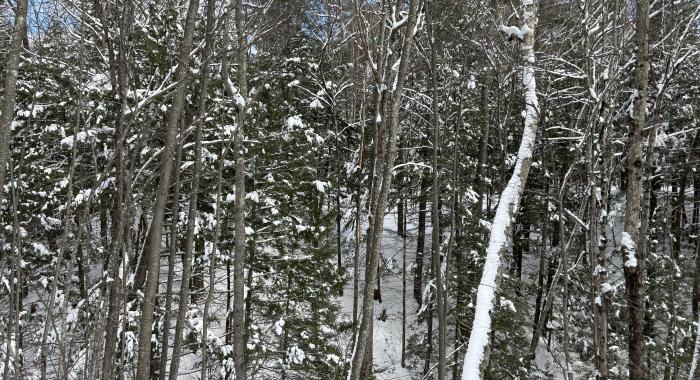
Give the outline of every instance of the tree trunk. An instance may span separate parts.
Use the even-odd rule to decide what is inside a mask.
[[[9,146],[11,134],[11,126],[14,116],[15,101],[19,63],[22,47],[22,42],[26,36],[27,22],[27,0],[17,0],[16,4],[15,21],[12,38],[6,58],[5,71],[5,79],[2,104],[0,112],[0,204],[2,203],[9,153]]]
[[[612,300],[612,288],[608,282],[608,268],[609,264],[608,243],[608,210],[611,178],[612,174],[612,159],[611,138],[608,121],[605,120],[601,134],[602,156],[600,170],[603,173],[602,180],[597,182],[601,189],[600,209],[601,209],[599,246],[598,251],[597,267],[595,273],[598,277],[597,283],[599,287],[598,291],[599,302],[596,306],[598,329],[597,367],[599,380],[606,380],[608,377],[608,364],[607,360],[608,342],[608,314]]]
[[[412,44],[417,22],[418,0],[411,0],[409,6],[408,19],[402,44],[400,65],[396,74],[394,91],[391,104],[391,112],[387,124],[389,133],[385,140],[388,146],[382,165],[381,178],[374,183],[377,191],[377,203],[374,208],[371,223],[372,233],[369,237],[368,243],[371,247],[370,256],[370,264],[366,267],[362,314],[361,322],[357,333],[348,380],[361,380],[362,368],[365,361],[366,350],[372,339],[370,332],[372,330],[374,305],[373,300],[374,281],[376,280],[381,238],[383,228],[384,214],[392,178],[393,167],[397,151],[397,140],[399,121],[399,113],[405,78],[410,60]],[[367,362],[372,363],[371,356],[367,358]],[[378,115],[381,116],[381,110],[377,109]]]
[[[590,283],[590,295],[593,320],[592,343],[596,350],[596,364],[599,365],[600,361],[600,318],[599,309],[602,305],[602,299],[599,291],[601,287],[598,258],[600,256],[599,245],[598,220],[598,205],[599,195],[597,192],[598,187],[597,174],[596,134],[595,131],[596,121],[592,119],[589,123],[589,129],[586,144],[586,166],[588,187],[589,191],[588,198],[588,226],[586,247],[588,255]],[[600,372],[600,376],[606,372]]]
[[[563,331],[563,335],[564,365],[566,379],[573,380],[573,374],[570,367],[569,340],[568,321],[568,311],[569,293],[568,288],[569,276],[568,257],[567,250],[564,244],[559,244],[561,258],[563,278],[562,313]],[[559,191],[558,206],[559,236],[560,243],[564,241],[565,225],[563,211],[564,208],[563,197],[565,187],[565,183],[563,181]]]
[[[478,216],[480,217],[484,206],[483,204],[483,200],[486,190],[484,178],[484,167],[487,159],[488,141],[490,130],[489,87],[484,85],[482,89],[482,110],[484,121],[482,125],[481,138],[479,146],[479,156],[477,166],[477,173],[474,183],[478,193],[478,197],[476,211]]]
[[[207,295],[204,302],[204,309],[202,313],[202,365],[200,379],[207,379],[207,372],[209,360],[209,311],[214,293],[216,266],[216,257],[219,240],[221,233],[221,189],[223,165],[220,165],[217,172],[216,199],[216,209],[214,212],[214,220],[216,224],[214,232],[214,239],[212,243],[212,251],[209,260],[209,285],[207,288]],[[199,110],[199,116],[197,120],[197,139],[195,149],[195,167],[195,176],[198,177],[201,169],[202,142],[201,131],[205,118],[206,102],[209,77],[209,67],[210,61],[214,47],[214,9],[216,6],[216,0],[207,0],[207,25],[204,49],[202,56],[202,81],[200,89]],[[221,160],[222,164],[224,160],[222,156]],[[198,169],[196,165],[200,166]]]
[[[177,226],[179,217],[180,191],[179,175],[180,175],[181,150],[182,144],[179,143],[175,159],[175,169],[173,174],[173,178],[175,186],[173,192],[171,204],[171,217],[169,238],[168,242],[169,246],[168,267],[166,287],[166,296],[162,324],[163,322],[161,341],[161,347],[159,380],[165,379],[167,365],[171,322],[172,306],[173,283],[175,274],[175,264],[178,251]]]
[[[436,44],[434,17],[435,5],[427,13],[428,38],[432,41],[430,60],[431,82],[431,93],[432,97],[431,110],[433,135],[432,148],[432,212],[431,216],[432,228],[432,267],[435,278],[437,315],[438,321],[438,380],[444,380],[446,368],[446,338],[447,330],[444,303],[444,289],[442,275],[442,265],[440,241],[440,201],[439,156],[439,119],[438,84],[437,48]],[[429,321],[433,320],[430,312]],[[432,345],[431,341],[427,342]]]
[[[692,362],[690,371],[688,379],[691,380],[700,379],[700,321],[699,319],[696,328],[696,335],[695,344]],[[695,274],[696,284],[698,278],[700,275],[700,266],[698,266],[699,256],[700,258],[700,237],[696,241],[696,247],[695,251],[696,259]]]
[[[407,278],[406,269],[406,234],[402,235],[402,333],[401,356],[401,367],[406,368],[406,318],[407,320],[406,313],[406,282]],[[405,214],[403,214],[401,219],[398,220],[398,224],[404,227],[405,232]],[[400,205],[404,205],[405,199],[402,197],[400,200]]]
[[[362,201],[362,172],[363,172],[365,133],[365,105],[366,101],[364,93],[360,105],[360,143],[358,157],[358,186],[356,192],[356,204],[355,242],[353,262],[353,327],[358,328],[359,310],[359,301],[360,261],[360,254],[362,215],[362,209],[361,205]],[[366,80],[363,77],[363,89]]]
[[[700,307],[700,249],[700,223],[700,172],[694,170],[694,201],[693,222],[696,228],[696,247],[697,245],[695,260],[695,269],[693,282],[692,305],[692,310],[693,320],[700,318],[700,314],[698,311]],[[693,144],[693,158],[691,162],[700,162],[700,132],[696,132]]]
[[[215,24],[214,15],[214,0],[208,0],[206,8],[206,31],[205,44],[202,56],[202,64],[198,108],[196,120],[195,153],[188,208],[186,236],[185,241],[185,255],[184,255],[177,317],[174,335],[174,343],[169,374],[169,380],[176,380],[178,375],[182,343],[182,337],[186,314],[189,303],[189,280],[192,270],[192,260],[195,237],[194,233],[197,215],[200,174],[202,169],[202,129],[206,114],[206,103],[209,81],[209,62],[214,43],[213,29]],[[203,336],[203,346],[206,346],[206,336]]]
[[[423,275],[425,240],[427,205],[428,177],[427,173],[424,172],[421,179],[418,209],[418,225],[416,249],[416,259],[414,273],[414,283],[413,292],[414,298],[420,306],[422,303],[422,295]]]
[[[534,65],[535,59],[534,51],[535,31],[537,20],[537,1],[523,0],[524,15],[523,19],[528,28],[521,45],[523,68],[523,83],[525,90],[526,115],[523,135],[512,176],[501,195],[492,227],[482,278],[478,287],[474,320],[464,361],[462,380],[474,380],[483,378],[489,359],[489,351],[491,331],[491,315],[496,299],[496,294],[502,278],[502,261],[507,253],[509,246],[508,242],[512,227],[520,205],[520,201],[529,172],[532,153],[539,121],[539,106],[537,97]]]
[[[166,126],[166,137],[163,149],[161,153],[160,175],[153,212],[150,234],[146,254],[148,265],[148,272],[141,311],[141,318],[138,339],[139,344],[136,380],[145,380],[149,378],[150,371],[151,341],[155,300],[158,289],[158,281],[160,265],[160,254],[164,214],[169,191],[173,162],[173,153],[175,146],[178,123],[183,107],[187,87],[189,56],[191,50],[195,20],[197,16],[198,0],[189,0],[182,44],[180,48],[176,73],[177,84]]]
[[[533,326],[535,332],[536,331],[541,316],[540,312],[542,304],[542,300],[544,291],[544,278],[546,266],[546,262],[548,257],[548,249],[549,231],[548,227],[550,222],[549,211],[549,179],[545,177],[545,185],[544,196],[545,200],[543,212],[541,235],[541,239],[540,254],[538,270],[537,288]]]
[[[124,278],[119,277],[119,266],[124,247],[123,247],[127,215],[124,205],[126,188],[124,161],[125,132],[126,122],[128,82],[127,41],[130,31],[133,9],[131,1],[126,1],[121,10],[119,30],[118,49],[115,49],[110,36],[108,20],[102,5],[99,1],[95,1],[95,11],[99,18],[103,29],[104,44],[108,51],[110,75],[113,91],[113,95],[122,101],[115,103],[115,111],[118,115],[115,125],[115,147],[114,154],[115,176],[115,193],[112,201],[111,220],[111,242],[108,250],[109,254],[107,263],[108,277],[112,279],[109,285],[109,295],[107,321],[105,335],[105,347],[102,365],[102,379],[113,379],[114,359],[117,342],[117,337],[120,311],[119,307],[123,292]],[[114,49],[119,53],[114,57]]]
[[[234,365],[236,373],[236,379],[243,380],[247,378],[247,371],[245,359],[246,339],[244,275],[245,261],[245,172],[243,140],[244,136],[244,118],[247,99],[247,46],[243,13],[243,0],[235,0],[235,20],[238,46],[237,51],[238,75],[238,94],[232,94],[236,102],[238,127],[234,136],[235,174],[234,228],[235,232],[234,250],[233,321],[233,347]]]
[[[649,69],[648,52],[649,0],[636,0],[636,40],[635,89],[634,108],[629,130],[627,198],[622,244],[624,259],[624,273],[627,297],[629,340],[628,344],[629,364],[629,378],[635,380],[646,379],[645,366],[643,359],[644,347],[644,285],[646,260],[640,247],[645,243],[646,236],[640,236],[639,230],[640,218],[642,211],[643,134],[645,126],[646,101],[648,86],[648,73]]]

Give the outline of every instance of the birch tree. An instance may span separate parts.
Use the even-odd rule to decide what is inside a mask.
[[[521,28],[514,27],[522,34],[521,52],[523,65],[522,82],[525,89],[525,123],[521,142],[512,176],[501,194],[492,225],[483,273],[477,292],[475,315],[463,366],[462,379],[467,380],[483,378],[483,372],[488,365],[491,330],[491,317],[503,271],[503,260],[509,249],[509,238],[528,175],[540,116],[534,65],[535,61],[534,47],[537,22],[537,4],[535,0],[525,0],[521,3],[523,10],[523,24]]]

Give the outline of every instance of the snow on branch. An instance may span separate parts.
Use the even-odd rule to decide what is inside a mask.
[[[515,26],[510,26],[500,25],[500,31],[506,34],[510,40],[517,38],[521,41],[523,40],[525,35],[529,32],[529,28],[526,23],[522,29]]]

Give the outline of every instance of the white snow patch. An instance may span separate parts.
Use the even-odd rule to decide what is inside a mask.
[[[275,321],[274,329],[275,327],[275,332],[278,336],[282,334],[284,325],[285,325],[285,320],[283,319],[281,319],[276,322]]]
[[[513,312],[515,312],[517,311],[515,307],[513,302],[503,297],[501,297],[500,300],[500,306],[506,308],[507,308]]]
[[[294,345],[289,349],[288,354],[288,361],[291,363],[297,364],[301,364],[304,360],[306,356],[305,355],[304,351],[297,346],[299,345]]]
[[[623,231],[620,243],[623,249],[626,253],[626,259],[624,263],[625,267],[632,268],[637,266],[637,260],[635,256],[636,250],[636,245],[629,233]]]
[[[304,124],[300,116],[301,115],[294,115],[289,117],[286,121],[286,126],[290,129],[292,129],[296,127],[300,128],[304,128]]]
[[[329,186],[328,182],[318,181],[320,180],[314,180],[313,183],[317,190],[318,191],[321,193],[325,194],[325,189]]]
[[[529,32],[529,27],[526,25],[523,26],[522,29],[517,27],[518,26],[509,26],[501,25],[500,30],[504,33],[510,38],[513,36],[517,37],[519,40],[523,40],[524,36],[528,34]]]

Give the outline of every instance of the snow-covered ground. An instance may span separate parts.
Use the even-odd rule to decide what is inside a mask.
[[[403,238],[397,235],[397,213],[393,211],[386,214],[381,245],[382,262],[388,263],[388,269],[385,265],[381,270],[381,281],[382,303],[375,301],[374,318],[373,356],[375,369],[377,378],[386,380],[407,379],[413,379],[417,377],[417,369],[401,368],[402,328],[403,311],[402,300],[403,287],[402,282]],[[406,284],[406,329],[407,339],[419,331],[416,321],[417,302],[413,299],[413,272],[412,267],[415,262],[417,225],[416,221],[417,215],[410,216],[407,224],[406,253],[407,275]],[[350,278],[344,289],[343,296],[340,300],[344,312],[352,319],[353,292],[353,282]],[[364,285],[364,269],[366,247],[363,243],[360,250],[361,256],[360,261],[361,265],[360,292]],[[426,230],[426,252],[430,252],[430,228]],[[350,230],[346,234],[345,238],[354,242],[354,231]],[[385,309],[387,317],[385,321],[378,319]],[[424,259],[427,264],[430,258],[426,254]]]

